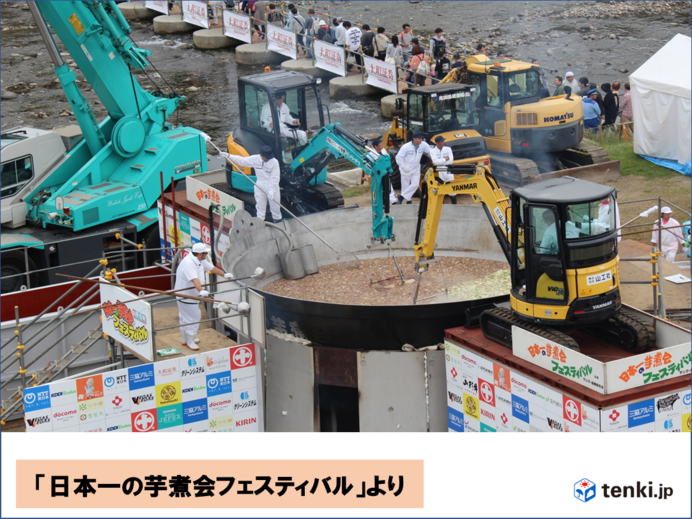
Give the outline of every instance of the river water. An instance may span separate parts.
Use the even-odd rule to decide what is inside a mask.
[[[479,41],[487,43],[490,56],[500,47],[511,57],[522,59],[537,58],[549,76],[571,70],[596,82],[626,81],[628,76],[677,33],[690,35],[690,2],[567,2],[545,1],[478,2],[472,1],[435,2],[352,1],[331,3],[317,2],[311,4],[316,10],[374,26],[383,25],[389,34],[399,31],[402,23],[411,23],[415,35],[425,40],[438,25],[445,30],[452,50],[469,51]],[[151,61],[158,71],[149,74],[161,87],[164,78],[173,89],[187,98],[172,120],[208,132],[217,143],[224,142],[228,134],[239,122],[236,83],[239,76],[260,72],[263,68],[235,64],[233,49],[202,51],[187,47],[193,42],[192,34],[156,36],[151,21],[132,21],[133,38],[139,45],[152,51]],[[73,123],[64,95],[55,78],[49,58],[29,12],[20,8],[23,3],[2,1],[0,5],[1,23],[1,59],[2,89],[19,95],[1,102],[2,129],[23,125],[47,128]],[[328,103],[332,119],[360,133],[384,132],[391,124],[381,116],[379,98],[367,98],[338,101],[329,99],[327,82],[321,86],[324,101]],[[81,84],[85,95],[94,101],[94,110],[99,121],[107,114],[85,82]],[[146,87],[151,85],[143,76],[139,82]]]

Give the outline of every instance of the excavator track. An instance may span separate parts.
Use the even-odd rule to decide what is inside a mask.
[[[539,175],[540,171],[536,163],[530,159],[518,157],[504,153],[490,152],[491,160],[491,170],[494,177],[502,186],[511,189],[522,186],[531,182],[531,177]]]
[[[554,328],[528,323],[513,315],[512,310],[505,308],[499,307],[482,312],[480,319],[481,328],[485,336],[489,339],[511,349],[512,345],[511,335],[513,325],[545,338],[567,348],[580,352],[580,348],[576,341],[568,335]]]
[[[620,310],[606,321],[595,326],[590,327],[586,330],[591,334],[600,337],[632,353],[641,353],[655,347],[656,341],[656,335],[654,327],[647,322],[643,321],[636,316],[624,310]]]
[[[557,155],[561,162],[568,168],[579,167],[608,162],[610,159],[608,152],[603,148],[596,146],[588,145],[582,142],[575,147],[558,153]]]

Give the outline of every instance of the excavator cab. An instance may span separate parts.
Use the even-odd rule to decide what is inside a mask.
[[[617,257],[617,237],[615,208],[615,188],[591,183],[568,177],[562,177],[515,189],[511,196],[511,236],[519,238],[511,240],[512,287],[511,304],[518,317],[531,322],[553,325],[587,325],[601,321],[619,310],[621,305]]]
[[[228,139],[228,149],[231,154],[246,156],[257,154],[262,146],[269,145],[283,168],[291,163],[294,157],[305,147],[310,135],[310,130],[315,130],[324,126],[325,122],[323,107],[318,86],[322,80],[300,72],[280,70],[238,78],[238,91],[240,110],[240,127],[232,132]],[[227,165],[228,185],[245,192],[252,192],[254,187],[245,177],[251,171],[235,172],[231,166]],[[317,184],[326,182],[326,169],[312,181]]]

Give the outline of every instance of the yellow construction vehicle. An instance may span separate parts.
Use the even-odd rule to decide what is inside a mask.
[[[432,142],[437,135],[443,135],[453,151],[455,163],[484,163],[489,153],[493,172],[498,181],[505,186],[512,188],[537,181],[546,174],[552,177],[568,174],[581,179],[602,181],[619,177],[619,162],[611,161],[603,148],[583,144],[583,113],[581,100],[577,95],[540,98],[540,69],[532,64],[509,59],[491,60],[484,55],[467,57],[465,68],[452,70],[439,84],[407,89],[405,109],[403,100],[397,99],[395,107],[398,113],[385,137],[385,145],[392,154],[417,131],[423,132],[427,141]],[[394,168],[393,180],[396,188],[398,170]]]
[[[632,352],[641,352],[655,345],[655,332],[651,326],[621,309],[615,201],[616,193],[614,188],[566,176],[542,181],[514,189],[508,199],[486,166],[453,166],[448,169],[455,175],[453,181],[441,183],[434,167],[429,167],[425,174],[414,249],[418,273],[423,273],[434,258],[434,247],[444,195],[470,194],[474,202],[481,203],[511,269],[510,308],[494,308],[483,312],[480,319],[483,332],[489,338],[510,348],[512,324],[548,338],[564,346],[579,350],[577,342],[565,332],[575,329],[589,330]]]

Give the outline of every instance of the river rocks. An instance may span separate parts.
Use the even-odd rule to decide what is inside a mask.
[[[628,71],[628,69],[626,68],[623,68],[619,69],[619,72],[622,73],[627,73]]]
[[[0,95],[0,99],[5,100],[9,100],[14,99],[18,96],[14,92],[8,91],[3,91]]]

